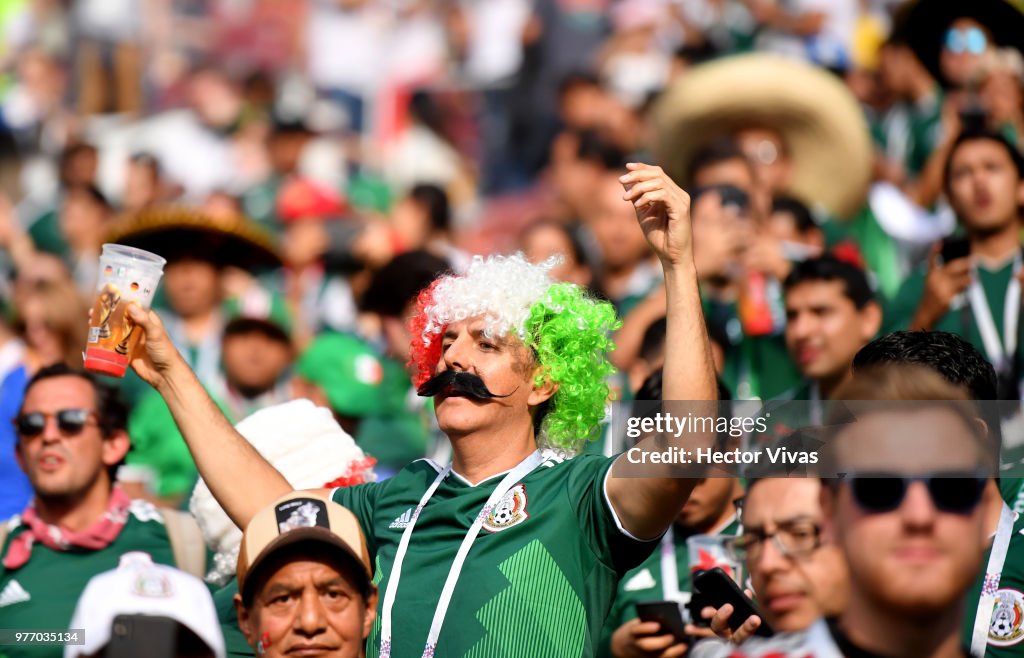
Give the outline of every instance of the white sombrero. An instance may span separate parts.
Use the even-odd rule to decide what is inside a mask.
[[[751,54],[725,58],[695,67],[667,89],[655,108],[654,121],[656,141],[652,148],[660,163],[675,180],[686,185],[688,163],[696,151],[714,140],[746,128],[771,128],[781,135],[792,158],[794,167],[791,193],[814,205],[820,205],[837,217],[847,218],[863,205],[871,175],[872,147],[867,122],[857,100],[838,78],[823,70],[800,61],[769,54]]]

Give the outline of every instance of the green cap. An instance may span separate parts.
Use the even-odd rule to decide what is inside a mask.
[[[323,389],[333,410],[338,414],[358,418],[380,414],[383,410],[383,396],[381,386],[383,379],[383,369],[379,355],[367,343],[352,335],[340,333],[324,333],[317,337],[304,352],[296,365],[296,374]]]
[[[389,212],[392,204],[392,195],[390,187],[384,179],[362,174],[351,180],[346,191],[346,196],[352,206],[361,210],[369,210],[384,213]]]

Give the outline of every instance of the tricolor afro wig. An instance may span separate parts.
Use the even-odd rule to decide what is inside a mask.
[[[559,261],[552,259],[540,265],[532,264],[520,253],[510,256],[475,257],[464,275],[445,275],[419,294],[416,313],[411,321],[412,347],[410,362],[417,388],[431,378],[441,355],[443,333],[448,324],[472,318],[482,318],[485,323],[484,334],[493,338],[515,333],[533,352],[542,369],[535,383],[540,386],[546,378],[559,385],[543,414],[537,439],[540,447],[576,452],[589,440],[598,436],[609,398],[607,379],[615,370],[606,355],[614,346],[610,334],[621,325],[611,304],[595,300],[577,285],[553,282],[548,273]]]

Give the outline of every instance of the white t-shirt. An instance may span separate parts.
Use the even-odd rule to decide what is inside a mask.
[[[386,40],[389,23],[389,13],[376,7],[377,3],[372,2],[357,10],[344,10],[331,0],[313,0],[308,8],[307,39],[309,74],[317,88],[342,89],[353,93],[364,94],[372,92],[385,71],[387,65]]]
[[[528,0],[464,0],[462,4],[469,23],[469,38],[467,52],[466,73],[473,82],[485,85],[498,83],[517,73],[523,62],[522,35],[532,11],[532,3]]]

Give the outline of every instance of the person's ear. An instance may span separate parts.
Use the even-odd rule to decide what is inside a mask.
[[[1018,182],[1017,191],[1017,206],[1024,206],[1024,177]]]
[[[529,397],[527,402],[530,407],[537,406],[545,402],[555,395],[559,388],[559,384],[546,375],[543,367],[537,367],[534,371],[534,383]],[[538,378],[540,378],[540,384],[536,383]]]
[[[233,600],[238,621],[239,628],[245,637],[246,641],[251,647],[255,646],[256,629],[253,626],[253,619],[248,609],[243,605],[240,593],[235,593]]]
[[[105,466],[113,466],[123,461],[131,446],[130,440],[127,433],[123,430],[115,430],[112,435],[103,439],[102,452],[102,461]]]
[[[372,586],[372,591],[366,602],[366,611],[364,617],[363,638],[364,642],[368,637],[375,623],[377,615],[378,591],[376,586]]]
[[[882,319],[882,311],[880,305],[874,301],[869,301],[860,312],[861,320],[861,336],[863,341],[867,342],[873,339],[877,334],[881,327]]]

